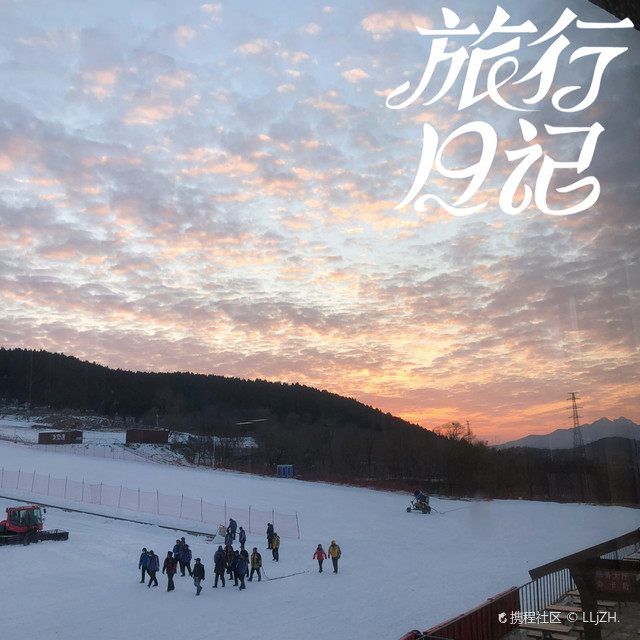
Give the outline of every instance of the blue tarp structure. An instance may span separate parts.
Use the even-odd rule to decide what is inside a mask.
[[[294,477],[295,473],[295,465],[277,465],[277,477]]]

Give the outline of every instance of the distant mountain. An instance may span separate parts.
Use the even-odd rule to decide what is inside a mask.
[[[584,443],[589,444],[605,438],[624,438],[632,440],[640,440],[640,426],[628,419],[623,417],[613,420],[603,417],[591,424],[581,425],[580,429]],[[572,427],[567,429],[558,429],[548,434],[540,435],[529,435],[520,439],[494,446],[493,449],[505,449],[517,447],[526,447],[540,449],[571,449],[574,445],[574,431]]]

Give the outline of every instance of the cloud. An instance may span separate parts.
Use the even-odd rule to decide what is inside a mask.
[[[342,76],[349,82],[354,84],[365,78],[369,78],[369,74],[367,74],[364,70],[360,69],[351,69],[346,71],[342,72]]]
[[[203,4],[195,10],[173,4],[157,5],[154,14],[118,15],[108,4],[77,10],[63,26],[64,2],[59,12],[19,20],[10,13],[0,27],[6,47],[0,74],[4,89],[0,109],[0,334],[3,345],[48,348],[120,367],[198,371],[305,383],[343,393],[433,427],[452,419],[468,420],[479,434],[561,426],[565,384],[589,392],[589,411],[636,418],[640,313],[637,235],[638,92],[634,90],[637,51],[634,47],[608,71],[596,106],[580,115],[580,122],[600,121],[605,128],[588,171],[602,181],[601,199],[588,213],[562,218],[542,215],[533,204],[516,217],[500,212],[499,191],[517,163],[508,161],[504,151],[526,147],[516,117],[485,99],[460,112],[453,94],[426,109],[418,103],[397,112],[385,107],[385,96],[404,79],[419,82],[425,63],[424,39],[414,29],[440,19],[440,7],[372,13],[365,5],[290,7],[275,4],[272,12],[247,11],[232,5]],[[471,120],[490,121],[500,139],[492,168],[476,197],[488,204],[481,214],[461,219],[433,206],[423,212],[394,208],[412,184],[422,148],[422,124],[431,123],[442,142],[454,129]],[[536,140],[552,157],[574,157],[580,146],[545,136],[543,124],[580,124],[544,105],[531,118],[539,130]],[[463,169],[478,160],[478,139],[461,138],[449,144],[443,159],[449,170]],[[424,188],[452,202],[467,186],[470,176],[454,179],[433,169]],[[490,19],[494,4],[470,9],[468,21]],[[526,172],[521,182],[534,188],[541,160]],[[575,171],[561,170],[558,185],[577,179]],[[561,207],[569,196],[557,193],[550,202]],[[553,7],[548,7],[539,27],[554,19]]]
[[[309,23],[302,29],[305,34],[314,36],[319,34],[322,30],[322,26],[317,23]]]
[[[101,102],[105,101],[113,94],[119,79],[122,70],[118,67],[107,69],[94,69],[90,71],[80,71],[77,76],[78,84],[77,88],[84,94],[92,96]]]
[[[425,28],[431,28],[429,21],[422,15],[394,10],[390,10],[383,13],[376,13],[368,15],[362,20],[360,24],[363,29],[377,38],[385,36],[395,31],[415,31],[417,26]]]
[[[181,47],[184,47],[192,41],[195,37],[197,33],[195,29],[188,25],[178,25],[175,29],[173,33],[173,38],[176,44]]]
[[[219,3],[207,3],[200,5],[200,9],[209,16],[212,21],[221,21],[222,5]]]
[[[267,40],[258,38],[235,47],[235,51],[244,55],[264,55],[265,53],[273,51],[273,44]]]
[[[188,83],[194,80],[196,76],[192,73],[182,70],[174,71],[162,74],[156,78],[156,84],[162,89],[168,90],[179,89],[184,89]]]
[[[291,64],[297,65],[310,59],[310,57],[307,53],[298,51],[293,52],[287,51],[281,52],[281,57],[286,61]]]
[[[130,125],[135,125],[139,124],[146,125],[153,125],[160,121],[170,119],[176,114],[176,110],[172,105],[166,104],[149,104],[136,106],[125,116],[124,123]]]

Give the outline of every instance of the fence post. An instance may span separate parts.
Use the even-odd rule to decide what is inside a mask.
[[[82,487],[81,498],[81,502],[85,503],[84,496],[84,477],[82,480]],[[65,489],[65,499],[66,497],[66,487]]]
[[[251,533],[252,533],[251,526],[251,506],[249,506],[248,521],[248,532]]]
[[[122,485],[121,484],[119,495],[118,504],[118,509],[120,509],[121,505]]]
[[[298,515],[296,511],[296,519],[297,535],[298,539],[300,539],[299,524],[298,519]]]
[[[226,501],[225,499],[224,507],[224,511],[225,515],[224,516],[224,521],[226,525],[227,519],[227,513],[226,508],[227,510]]]
[[[35,478],[36,473],[34,470],[33,474],[31,487],[31,491],[33,494],[33,489]]]
[[[47,496],[51,495],[50,494],[50,473],[48,477],[47,492]]]
[[[4,471],[4,467],[2,467],[2,469],[0,479],[0,487],[1,487],[5,486],[3,485]]]
[[[20,478],[20,474],[21,470],[19,468],[17,479],[16,486],[16,490],[18,489],[19,485]]]
[[[64,499],[67,499],[67,490],[68,476],[66,476],[65,479],[65,484]],[[83,478],[83,482],[84,484],[84,480]],[[83,490],[84,492],[84,489]]]
[[[103,484],[101,481],[100,487],[100,491],[99,504],[102,505],[102,492]]]
[[[140,488],[138,488],[137,505],[137,511],[140,512]]]
[[[182,518],[183,511],[183,507],[184,495],[183,493],[181,497],[180,515],[179,517]]]
[[[159,492],[157,489],[157,514],[160,515],[159,504]]]
[[[202,496],[200,501],[201,505],[201,522],[204,522],[203,513],[203,501]]]

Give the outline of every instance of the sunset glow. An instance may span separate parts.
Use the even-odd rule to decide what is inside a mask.
[[[415,29],[445,29],[441,4],[405,0],[389,8],[367,0],[334,5],[277,1],[201,3],[111,2],[57,3],[5,1],[0,29],[0,346],[52,350],[113,367],[144,371],[185,371],[304,384],[348,396],[431,429],[456,419],[492,444],[570,426],[567,391],[580,392],[582,421],[623,416],[640,423],[640,232],[638,163],[640,159],[640,33],[634,29],[565,28],[568,46],[548,94],[576,85],[581,91],[558,99],[560,106],[586,97],[594,69],[593,56],[567,61],[579,46],[628,48],[608,63],[594,104],[574,113],[562,112],[548,99],[531,105],[531,111],[511,111],[487,97],[458,110],[463,83],[460,77],[442,99],[424,107],[426,95],[400,111],[384,103],[406,81],[415,89],[429,56],[430,40]],[[490,123],[499,140],[490,173],[466,206],[487,205],[473,215],[452,215],[435,201],[397,209],[416,179],[423,147],[423,126],[430,125],[443,138],[470,121]],[[505,185],[519,161],[506,155],[536,143],[551,157],[576,160],[582,143],[542,127],[588,127],[596,121],[602,125],[591,163],[581,174],[561,168],[545,202],[554,211],[574,204],[589,191],[559,192],[555,189],[589,175],[598,178],[600,193],[596,204],[572,216],[541,213],[534,189],[542,158],[525,174],[532,202],[513,216],[501,210]],[[568,8],[587,23],[615,23],[617,19],[584,0],[540,3],[501,1],[514,26],[534,22],[541,37]],[[459,30],[477,24],[481,34],[497,11],[495,2],[455,0],[445,5],[460,17]],[[480,160],[480,136],[472,132],[447,146],[446,171],[456,172]],[[432,171],[427,186],[446,203],[455,203],[469,182]],[[530,86],[510,83],[499,89],[499,97],[514,104],[530,95]],[[521,76],[537,62],[536,53],[524,46],[517,52]],[[479,46],[490,48],[506,42],[506,34],[493,34]],[[452,36],[448,52],[469,43]],[[513,206],[527,196],[520,184]],[[486,88],[489,61],[480,71]]]

